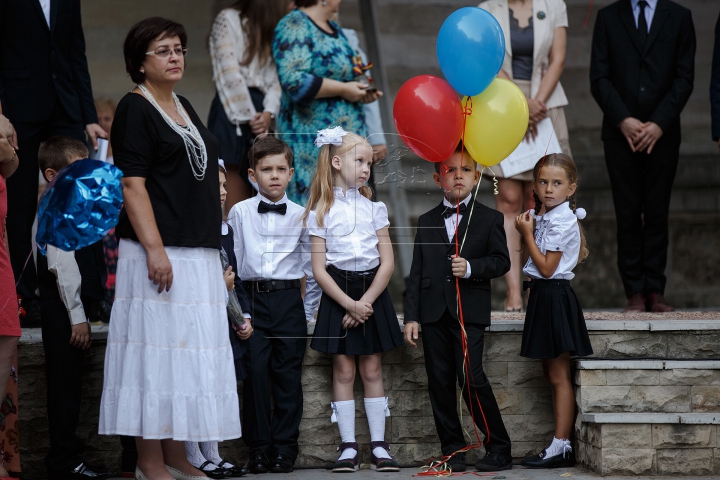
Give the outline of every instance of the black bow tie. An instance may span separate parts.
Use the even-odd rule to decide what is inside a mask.
[[[443,217],[446,219],[457,214],[457,207],[448,207],[446,206],[445,210],[443,212]],[[467,206],[465,203],[461,203],[459,209],[460,216],[464,214],[467,208]]]
[[[262,214],[270,212],[274,212],[281,215],[285,215],[287,210],[287,203],[277,204],[270,204],[261,200],[258,206],[258,213]]]

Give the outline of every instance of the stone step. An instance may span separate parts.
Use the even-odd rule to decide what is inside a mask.
[[[675,415],[671,414],[655,413],[594,413],[592,414],[581,414],[580,419],[583,423],[606,424],[680,424],[703,425],[716,425],[720,424],[720,413],[697,413],[679,414]]]

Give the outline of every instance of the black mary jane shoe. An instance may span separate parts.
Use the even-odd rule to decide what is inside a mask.
[[[465,453],[461,452],[456,454],[447,461],[447,465],[453,473],[458,472],[462,472],[466,471],[466,460]]]
[[[282,454],[278,454],[271,463],[270,470],[273,473],[289,473],[293,471],[293,461],[288,457]]]
[[[399,472],[399,465],[396,459],[389,457],[376,457],[374,453],[371,453],[371,469],[380,472]],[[371,441],[371,452],[374,452],[374,449],[378,447],[383,448],[389,454],[389,445],[384,441]]]
[[[268,473],[269,469],[269,462],[266,456],[263,451],[259,449],[255,449],[250,452],[247,468],[249,472],[255,474],[259,474]]]
[[[235,478],[244,476],[248,474],[249,470],[243,466],[231,464],[223,459],[218,465],[218,467],[223,468],[227,472],[226,477],[229,478]]]
[[[89,466],[82,461],[77,467],[69,471],[48,471],[48,478],[52,479],[75,480],[104,480],[116,475],[115,472],[106,471],[99,468]]]
[[[494,472],[512,469],[513,464],[511,456],[494,452],[487,452],[484,457],[476,462],[475,467],[478,471],[489,472]]]
[[[563,454],[559,454],[551,457],[547,457],[547,451],[546,449],[538,454],[528,457],[527,457],[520,462],[521,465],[528,468],[567,468],[575,466],[575,456],[572,450],[568,451]]]
[[[223,468],[214,465],[211,461],[207,460],[199,466],[195,467],[205,474],[207,477],[215,479],[223,479],[227,477],[227,471]]]
[[[354,458],[350,459],[337,460],[334,464],[332,468],[333,473],[351,473],[357,471],[359,467],[358,462],[359,446],[357,442],[348,442],[346,443],[341,443],[337,450],[338,450],[342,456],[342,452],[346,449],[355,449],[356,451]]]

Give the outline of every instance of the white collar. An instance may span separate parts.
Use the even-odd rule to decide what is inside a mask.
[[[222,224],[221,230],[221,234],[224,236],[228,234],[229,232],[229,226],[226,221],[223,221]]]
[[[657,6],[658,0],[644,0],[648,3],[646,8],[650,8],[651,10],[655,11]],[[631,0],[631,3],[633,11],[638,8],[638,5],[640,0]]]
[[[279,201],[275,202],[270,201],[270,200],[259,192],[256,196],[258,199],[258,203],[261,201],[265,201],[265,202],[273,205],[278,204],[287,203],[288,199],[287,194],[284,194],[282,198]]]
[[[452,204],[448,201],[446,197],[443,197],[443,205],[446,207],[452,208],[456,208],[458,206]],[[460,202],[461,203],[465,204],[466,206],[469,204],[471,197],[472,199],[472,194],[469,194],[467,197]]]
[[[573,213],[569,206],[569,201],[566,201],[547,212],[543,215],[536,216],[536,220],[549,220],[553,218],[562,216],[566,216],[568,212],[572,214]]]
[[[338,198],[345,198],[356,197],[360,196],[359,191],[357,188],[349,188],[344,194],[342,188],[338,187],[333,187],[333,192],[335,197]]]

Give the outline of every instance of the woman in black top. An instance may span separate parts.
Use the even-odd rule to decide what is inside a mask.
[[[174,85],[183,77],[187,38],[182,25],[157,17],[144,20],[132,27],[124,43],[126,69],[137,86],[119,102],[111,134],[115,163],[123,172],[125,207],[116,231],[120,239],[115,300],[108,339],[99,433],[136,436],[138,448],[137,478],[168,479],[204,475],[187,461],[183,441],[219,441],[240,437],[239,409],[225,307],[226,293],[219,256],[221,217],[218,181],[218,142],[203,125],[188,101],[173,94]]]

